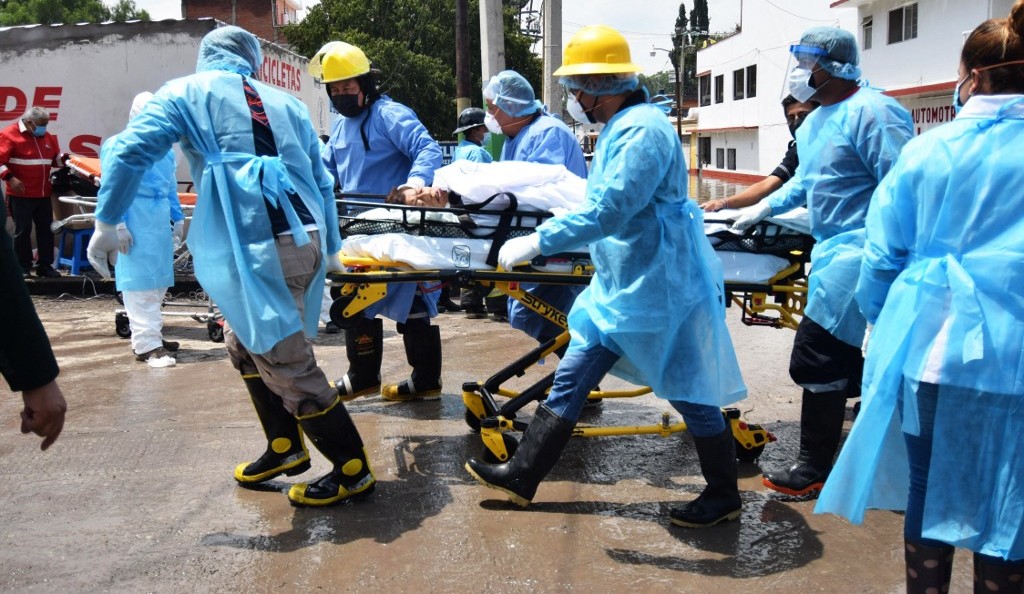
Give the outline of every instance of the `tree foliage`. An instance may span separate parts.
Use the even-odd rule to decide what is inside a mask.
[[[381,91],[413,109],[434,137],[443,140],[449,139],[457,117],[455,101],[455,9],[452,0],[323,0],[309,10],[302,22],[284,27],[284,34],[295,51],[310,58],[327,41],[341,40],[360,47],[380,72],[379,85]],[[540,59],[530,51],[531,40],[519,32],[515,7],[505,6],[505,50],[506,68],[520,71],[539,90],[542,76]],[[481,73],[480,41],[478,0],[469,1],[470,72]],[[474,77],[471,95],[474,104],[481,105],[482,82],[478,74]]]
[[[109,7],[100,0],[6,0],[0,3],[0,26],[12,26],[38,24],[51,25],[49,24],[92,22],[139,20],[150,20],[149,12],[137,9],[133,0],[120,0],[113,7]]]

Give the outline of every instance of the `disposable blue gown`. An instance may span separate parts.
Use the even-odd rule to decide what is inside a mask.
[[[311,283],[306,295],[304,315],[301,319],[284,279],[264,198],[282,206],[298,246],[305,245],[310,239],[285,193],[296,192],[315,221],[324,255],[340,251],[340,239],[331,178],[318,162],[309,159],[319,151],[319,142],[305,105],[296,98],[250,78],[249,82],[262,97],[279,156],[254,157],[252,121],[242,86],[242,74],[224,69],[209,70],[201,57],[196,74],[167,82],[110,146],[110,156],[104,163],[103,180],[98,199],[97,220],[113,224],[120,221],[137,193],[145,172],[178,141],[189,163],[198,198],[188,236],[196,276],[245,347],[255,354],[263,354],[284,338],[303,329],[310,338],[316,335],[324,274],[323,263],[317,273],[321,281]]]
[[[128,254],[119,254],[116,265],[116,286],[119,291],[134,291],[164,289],[174,285],[173,249],[171,222],[184,220],[177,192],[176,165],[173,152],[168,151],[166,155],[145,172],[134,202],[128,208],[124,220],[133,237],[133,245]],[[104,142],[100,151],[101,169],[105,169],[103,161],[110,158],[112,137]]]
[[[334,176],[343,193],[375,194],[386,195],[394,188],[405,183],[411,178],[419,178],[426,186],[432,183],[434,170],[440,167],[442,162],[441,150],[411,109],[390,99],[385,95],[376,101],[357,118],[338,117],[333,125],[329,140],[321,153],[327,170]],[[410,283],[392,283],[387,286],[388,294],[384,299],[367,308],[364,313],[371,318],[379,314],[401,323],[406,322],[417,287]],[[440,292],[427,289],[424,294],[430,317],[438,315],[436,305]]]
[[[659,108],[642,103],[619,112],[607,124],[598,139],[584,206],[537,226],[542,254],[555,254],[589,245],[596,273],[569,313],[569,325],[574,338],[589,346],[599,343],[622,356],[611,373],[638,384],[650,386],[659,397],[720,407],[745,398],[746,391],[725,322],[724,290],[721,264],[704,235],[702,212],[687,195],[687,170],[677,135]]]
[[[493,161],[492,155],[482,147],[466,140],[461,140],[453,153],[452,161],[463,160],[484,163],[489,163]]]
[[[811,230],[816,242],[812,251],[806,315],[842,341],[857,347],[861,345],[866,324],[853,297],[859,271],[864,237],[863,227],[872,192],[893,165],[903,146],[913,135],[912,121],[907,110],[894,100],[870,88],[860,88],[855,94],[838,104],[820,107],[809,114],[796,133],[800,165],[792,179],[766,199],[774,214],[781,214],[803,204],[807,205]]]
[[[862,410],[822,493],[815,511],[838,513],[859,524],[866,508],[905,509],[909,469],[902,432],[918,435],[916,388],[920,381],[940,385],[922,535],[993,556],[1024,559],[1024,439],[1024,261],[1023,174],[1018,147],[1024,146],[1024,96],[972,96],[955,120],[908,142],[897,164],[875,192],[867,219],[867,237],[857,299],[868,320],[874,322],[865,368]]]
[[[514,138],[508,138],[503,145],[501,161],[524,161],[536,163],[563,165],[571,172],[585,179],[588,174],[587,164],[580,145],[568,127],[559,119],[544,111],[540,116],[521,130]],[[510,325],[539,340],[546,339],[547,321],[517,301],[509,299],[508,312]],[[523,288],[563,312],[568,312],[583,288],[573,286],[541,285],[533,283],[524,283]]]

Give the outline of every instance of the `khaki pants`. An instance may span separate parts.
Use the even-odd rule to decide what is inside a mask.
[[[329,383],[325,374],[317,365],[311,343],[301,330],[281,340],[268,352],[258,355],[249,353],[229,327],[225,333],[225,342],[232,365],[243,374],[258,373],[270,390],[282,398],[285,408],[294,415],[298,412],[302,403],[312,401],[322,410],[331,404],[337,397],[337,392]],[[286,283],[295,301],[301,318],[304,313],[304,295],[313,278],[322,258],[318,232],[310,232],[310,244],[297,248],[291,235],[277,236],[276,244]]]

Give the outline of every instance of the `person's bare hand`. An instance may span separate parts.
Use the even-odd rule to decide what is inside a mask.
[[[11,177],[7,180],[13,193],[19,195],[23,195],[25,192],[25,187],[22,181],[16,177]]]
[[[704,202],[699,205],[701,209],[707,212],[715,212],[727,206],[727,201],[724,199],[715,199]]]
[[[52,381],[46,385],[23,392],[24,409],[21,413],[21,433],[33,433],[44,438],[40,449],[45,450],[56,441],[63,428],[67,404],[56,381]]]

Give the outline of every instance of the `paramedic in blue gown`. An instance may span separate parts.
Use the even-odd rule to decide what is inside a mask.
[[[116,225],[120,241],[119,254],[116,267],[116,286],[122,295],[131,330],[131,342],[137,361],[163,360],[174,364],[172,353],[178,349],[179,343],[162,339],[162,303],[167,289],[174,284],[173,254],[175,241],[180,242],[183,236],[184,218],[177,193],[176,166],[173,151],[168,151],[144,176],[137,195],[125,214],[124,220]],[[152,93],[142,92],[134,98],[128,119],[134,118],[152,97]],[[100,152],[101,161],[110,154],[109,148],[115,142],[113,136],[104,142]]]
[[[1024,456],[1020,453],[1024,428],[1024,295],[1020,290],[1024,276],[1024,176],[1019,147],[1024,146],[1024,0],[1016,0],[1008,18],[991,18],[974,29],[964,42],[953,100],[956,119],[910,141],[871,199],[857,300],[868,321],[874,324],[867,342],[862,409],[814,511],[839,513],[860,524],[867,508],[905,510],[904,533],[907,593],[948,592],[955,546],[973,552],[974,592],[1024,592]]]
[[[188,239],[194,260],[195,275],[222,312],[228,325],[224,340],[232,363],[242,374],[267,438],[267,450],[257,461],[237,466],[234,478],[242,485],[256,485],[282,474],[293,475],[310,469],[310,457],[301,437],[303,432],[333,465],[332,470],[314,482],[292,484],[287,496],[294,505],[327,506],[371,492],[376,484],[358,432],[334,388],[316,362],[309,338],[315,336],[326,267],[340,269],[340,240],[332,180],[317,159],[319,143],[307,109],[300,100],[255,80],[263,59],[258,38],[240,28],[226,25],[209,32],[201,42],[195,74],[167,82],[108,148],[96,214],[96,230],[88,247],[89,261],[108,277],[107,261],[116,260],[118,241],[115,227],[136,196],[144,175],[177,141],[188,161],[198,196]]]
[[[515,503],[525,506],[533,499],[539,483],[557,462],[591,390],[607,371],[651,388],[681,413],[693,437],[707,486],[699,497],[670,513],[672,523],[687,527],[702,527],[737,518],[741,513],[734,440],[719,407],[744,399],[746,392],[725,322],[724,288],[721,264],[704,235],[702,212],[687,194],[687,169],[678,137],[661,109],[652,105],[636,74],[641,69],[631,62],[628,44],[619,32],[601,25],[581,28],[566,45],[562,67],[555,73],[569,94],[569,111],[577,121],[605,123],[596,148],[584,204],[545,222],[530,236],[510,239],[500,250],[499,262],[507,268],[542,254],[552,254],[590,246],[596,272],[568,315],[572,338],[565,356],[559,363],[549,397],[540,404],[513,457],[505,464],[487,464],[472,458],[465,467],[482,484],[506,492]]]
[[[441,166],[442,151],[411,109],[380,93],[376,81],[377,74],[362,50],[345,42],[336,41],[325,44],[309,62],[309,72],[324,84],[332,106],[342,116],[335,121],[322,153],[324,165],[339,185],[342,195],[354,193],[411,197],[433,182],[433,171]],[[342,398],[346,400],[379,392],[383,398],[396,401],[440,399],[442,354],[439,328],[429,322],[438,312],[439,287],[408,283],[394,283],[387,286],[388,295],[381,301],[365,309],[359,319],[346,329],[346,350],[349,366],[347,374],[335,382]],[[378,314],[394,320],[402,337],[407,360],[412,369],[411,377],[396,384],[382,384],[380,373],[383,354],[383,323]]]
[[[809,114],[795,134],[800,163],[795,175],[769,198],[739,211],[735,227],[743,230],[771,214],[780,214],[806,204],[811,231],[816,243],[812,251],[807,306],[795,336],[789,370],[792,380],[802,387],[799,455],[789,468],[766,471],[762,483],[769,488],[794,497],[819,493],[831,469],[842,435],[847,398],[859,397],[863,360],[860,348],[867,324],[853,297],[862,259],[865,220],[872,192],[890,169],[913,131],[910,115],[897,101],[857,82],[861,74],[856,39],[849,32],[833,27],[817,27],[807,30],[790,50],[795,65],[789,75],[789,92],[799,101],[817,100],[821,106]]]
[[[493,161],[493,157],[484,147],[490,134],[484,123],[486,111],[480,108],[472,107],[463,110],[460,114],[453,135],[463,134],[464,138],[460,141],[452,156],[452,161],[464,160],[481,163],[489,163]],[[462,287],[460,303],[461,309],[465,311],[467,319],[479,319],[486,318],[484,299],[488,290],[484,287],[477,285]]]
[[[502,148],[500,161],[518,161],[562,165],[578,176],[585,179],[588,173],[585,158],[579,143],[567,125],[560,118],[549,113],[535,96],[533,88],[523,76],[514,71],[505,70],[492,77],[483,90],[488,112],[484,125],[494,134],[503,134],[508,137]],[[510,325],[524,332],[542,343],[561,334],[563,329],[515,300],[509,299],[507,308]],[[577,286],[523,283],[522,288],[563,312],[568,312],[582,289]]]

